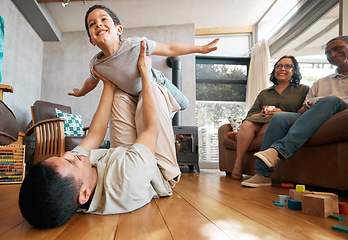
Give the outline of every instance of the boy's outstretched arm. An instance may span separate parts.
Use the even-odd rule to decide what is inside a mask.
[[[217,48],[216,44],[218,43],[219,39],[218,37],[211,42],[205,45],[201,46],[190,45],[179,43],[164,43],[156,42],[156,48],[154,52],[153,51],[153,55],[168,56],[175,56],[188,54],[195,53],[200,53],[204,54],[217,50]]]
[[[97,76],[103,81],[104,85],[102,95],[97,109],[95,114],[93,118],[87,135],[81,142],[78,146],[82,146],[85,150],[98,149],[104,139],[106,133],[110,115],[112,103],[114,95],[115,84],[105,79],[100,76]]]
[[[146,56],[146,45],[145,41],[141,41],[141,51],[138,62],[138,66],[140,73],[142,81],[142,112],[143,116],[144,128],[143,132],[140,134],[136,140],[136,143],[140,143],[146,146],[154,153],[156,148],[157,141],[159,128],[158,123],[158,116],[156,104],[151,85],[150,80],[150,75],[149,77],[151,66],[151,57]]]
[[[73,96],[77,97],[84,96],[91,91],[96,87],[99,81],[90,77],[86,79],[82,88],[81,89],[77,88],[74,88],[73,91],[67,94]]]

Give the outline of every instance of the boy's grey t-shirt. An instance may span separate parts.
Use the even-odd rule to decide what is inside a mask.
[[[119,48],[110,56],[100,60],[99,58],[104,54],[101,52],[99,53],[92,58],[90,62],[90,69],[92,78],[98,79],[93,73],[93,66],[96,71],[104,77],[116,84],[120,89],[132,95],[137,96],[142,89],[140,74],[138,68],[138,60],[140,53],[141,41],[145,40],[147,44],[147,55],[152,55],[156,47],[156,42],[148,39],[144,37],[137,37],[133,38],[129,38],[124,40],[121,40]],[[154,81],[155,77],[153,73],[150,74],[151,78],[151,82]]]

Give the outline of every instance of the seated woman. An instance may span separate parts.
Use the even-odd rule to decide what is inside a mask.
[[[270,81],[275,85],[261,91],[258,95],[253,105],[247,114],[246,118],[243,122],[238,133],[230,133],[228,137],[237,139],[237,154],[232,174],[232,178],[238,180],[242,179],[242,175],[243,167],[242,169],[243,160],[248,148],[255,136],[262,126],[269,123],[273,115],[279,112],[285,111],[286,112],[297,112],[301,107],[309,90],[308,86],[300,84],[299,83],[302,78],[297,60],[292,56],[282,56],[276,63],[270,77]]]

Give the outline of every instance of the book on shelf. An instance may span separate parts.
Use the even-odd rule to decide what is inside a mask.
[[[0,183],[20,183],[24,180],[21,179],[0,179]]]
[[[10,145],[4,146],[0,146],[0,184],[15,183],[20,183],[23,181],[25,173],[25,145],[12,144]]]
[[[21,175],[24,173],[21,171],[17,171],[19,172],[0,172],[0,176],[15,175]]]
[[[22,178],[22,175],[0,175],[0,179],[11,179],[18,178]]]

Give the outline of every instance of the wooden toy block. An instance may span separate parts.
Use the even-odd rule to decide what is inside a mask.
[[[302,208],[302,202],[298,200],[289,199],[288,202],[288,208],[292,210],[301,210]]]
[[[283,204],[282,204],[278,202],[277,203],[276,201],[275,206],[282,207],[283,207]]]
[[[302,207],[302,213],[309,215],[316,216],[324,218],[327,218],[328,216],[333,214],[332,205],[332,198],[328,196],[324,196],[311,194],[307,194],[303,196]]]
[[[289,194],[291,199],[296,200],[303,201],[303,196],[307,194],[311,194],[321,196],[326,196],[331,198],[331,202],[332,206],[331,206],[333,213],[341,213],[339,210],[338,200],[338,196],[336,194],[325,192],[313,192],[306,190],[304,191],[306,192],[298,192],[293,189],[289,189]],[[346,205],[347,207],[347,215],[348,213],[348,205]],[[343,212],[342,214],[344,214]]]
[[[292,183],[281,183],[281,188],[285,188],[292,189],[294,188],[294,184]]]
[[[299,192],[305,192],[305,185],[296,185],[296,191]]]
[[[331,202],[332,206],[331,206],[333,213],[339,213],[339,211],[338,196],[336,194],[327,192],[311,192],[311,194],[325,196],[331,197]]]
[[[329,217],[336,220],[341,221],[347,220],[346,219],[346,217],[337,215],[330,215]]]
[[[342,214],[348,214],[348,204],[343,202],[340,202],[339,205],[339,213]]]
[[[298,192],[294,189],[289,189],[289,195],[291,199],[296,200],[302,201],[303,197],[303,195],[308,194],[309,194],[312,192],[305,190],[305,192]]]
[[[331,229],[338,231],[348,233],[348,226],[340,225],[336,225],[331,227],[333,228]]]
[[[279,204],[280,203],[284,205],[288,205],[288,201],[290,198],[290,196],[286,195],[278,195],[279,200]]]

